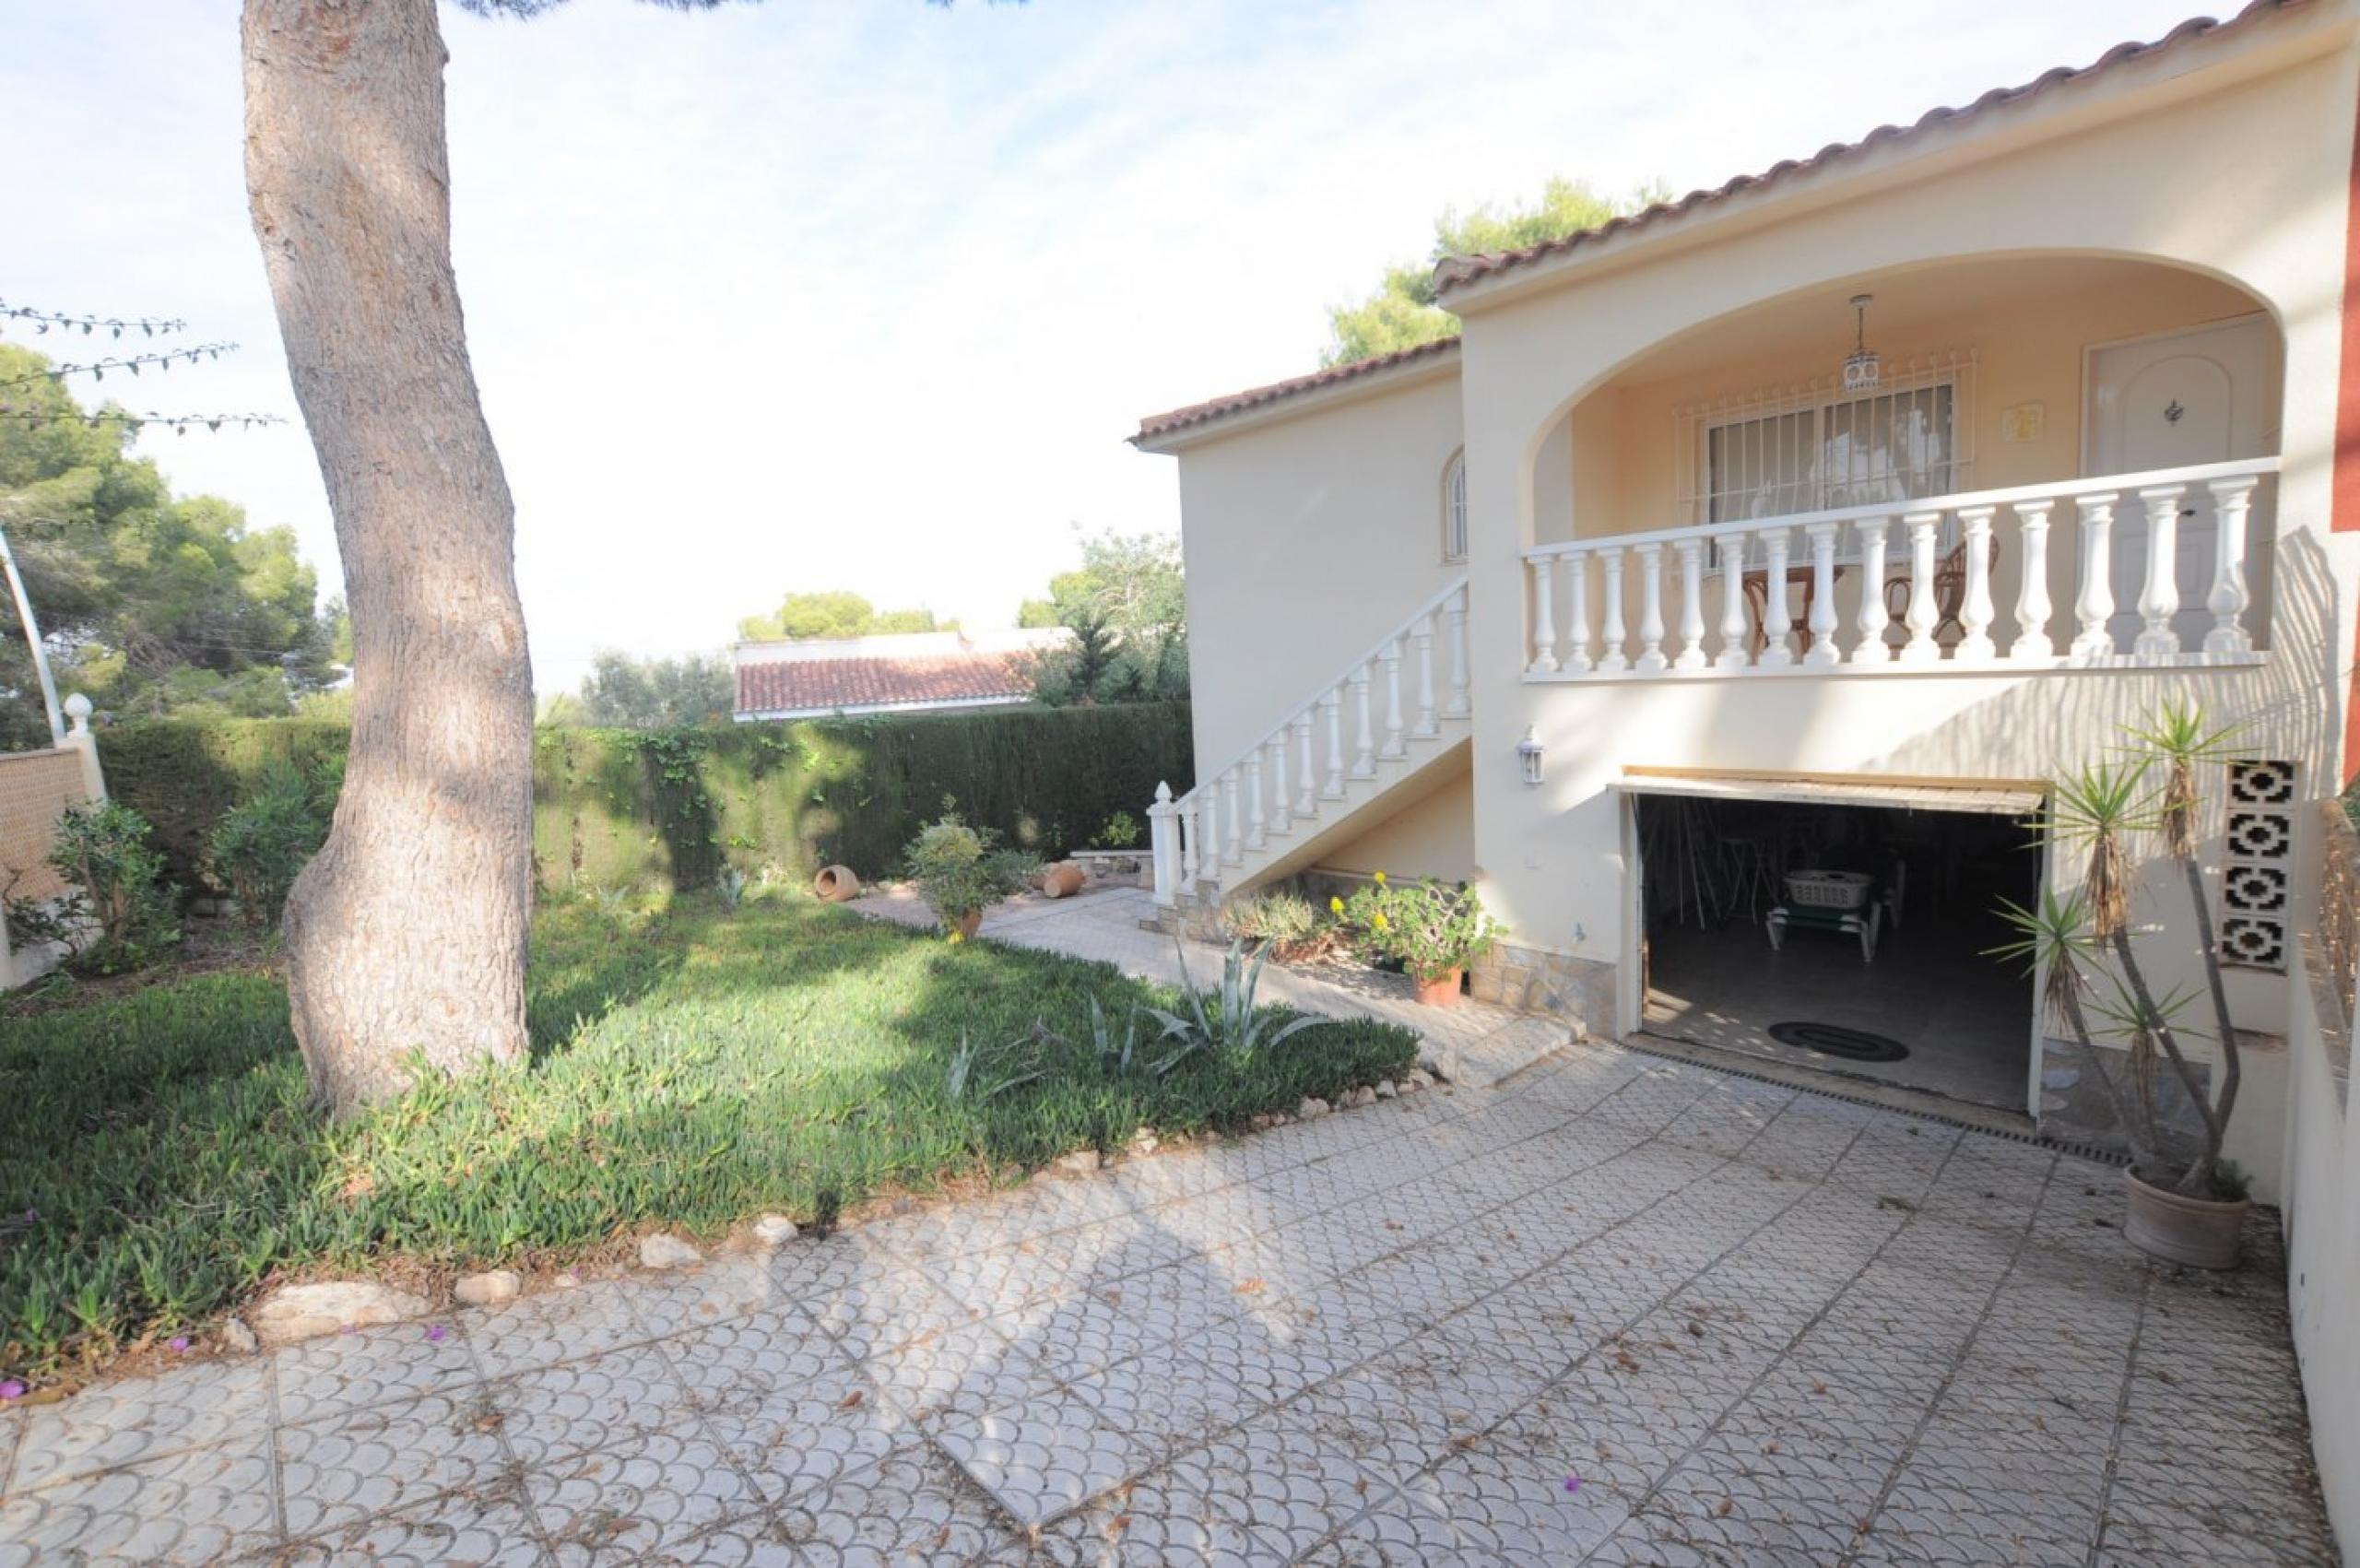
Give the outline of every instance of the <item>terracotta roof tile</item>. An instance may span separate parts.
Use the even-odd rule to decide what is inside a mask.
[[[742,664],[737,670],[737,711],[741,713],[816,713],[898,705],[1005,701],[1031,697],[1031,654],[996,652],[909,657],[857,657]]]
[[[1253,407],[1337,384],[1421,360],[1434,359],[1456,352],[1459,346],[1457,336],[1453,336],[1275,383],[1142,419],[1135,442],[1143,442]]]
[[[1516,250],[1448,258],[1437,265],[1434,277],[1438,296],[1529,263],[1553,256],[1849,159],[1869,151],[1904,142],[2002,106],[2022,101],[2061,84],[2087,78],[2122,64],[2168,50],[2194,38],[2236,29],[2265,13],[2295,8],[2307,0],[2254,0],[2225,23],[2205,16],[2183,22],[2155,41],[2119,43],[2085,67],[2056,67],[2024,85],[1992,89],[1964,107],[1936,107],[1907,126],[1882,124],[1854,142],[1831,144],[1807,159],[1783,160],[1758,173],[1737,176],[1718,187],[1699,190],[1572,234]]]
[[[1561,238],[1514,251],[1448,258],[1437,266],[1434,277],[1438,294],[1723,200],[1876,148],[1908,140],[2000,106],[2025,100],[2061,83],[2089,77],[2123,63],[2170,49],[2194,38],[2236,29],[2264,13],[2296,8],[2309,0],[2254,0],[2227,22],[2201,17],[2184,22],[2153,42],[2124,42],[2083,67],[2058,67],[2022,86],[1993,89],[1965,106],[1935,108],[1908,126],[1882,125],[1855,142],[1832,144],[1807,159],[1784,160],[1759,173],[1739,176],[1712,190],[1702,190]],[[1257,387],[1143,419],[1133,441],[1139,443],[1245,410],[1333,385],[1410,361],[1456,350],[1459,341],[1454,337]]]

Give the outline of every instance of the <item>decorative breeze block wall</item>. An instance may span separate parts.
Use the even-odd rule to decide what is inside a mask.
[[[2248,760],[2228,762],[2227,858],[2221,876],[2220,946],[2224,965],[2282,973],[2286,969],[2292,909],[2292,811],[2297,798],[2297,766],[2293,761]]]

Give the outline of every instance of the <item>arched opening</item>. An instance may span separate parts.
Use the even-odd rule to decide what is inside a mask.
[[[1708,643],[1730,636],[1748,644],[1741,661],[1700,644],[1702,666],[1752,666],[1783,634],[1796,662],[1811,650],[1817,595],[1808,524],[1834,534],[1832,616],[1847,651],[1877,638],[1897,654],[1913,640],[1911,513],[1939,512],[1926,603],[1940,656],[2036,647],[2045,607],[2059,658],[2153,655],[2174,632],[2178,652],[2227,646],[2216,592],[2224,529],[2244,538],[2233,619],[2251,650],[2268,646],[2274,477],[2257,473],[2224,521],[2210,469],[2278,453],[2283,334],[2260,301],[2232,283],[2189,269],[2128,256],[2075,253],[1978,257],[1845,278],[1697,324],[1633,359],[1569,401],[1528,445],[1532,546],[1653,539],[1665,597],[1667,663],[1682,648],[1679,530],[1705,530],[1694,611]],[[1579,585],[1559,582],[1538,666],[1589,667],[1565,640],[1605,631],[1607,558],[1596,558]],[[2107,513],[2106,648],[2080,612],[2091,607],[2082,495],[2106,489],[2077,482],[2122,475]],[[2146,478],[2190,469],[2157,558],[2171,560],[2177,593],[2159,629],[2152,612],[2150,497]],[[1986,572],[1968,572],[1960,499],[1993,502]],[[2020,491],[2054,486],[2037,551],[2017,548]],[[1611,558],[1629,590],[1626,663],[1635,663],[1644,549]],[[1788,575],[1783,607],[1770,584],[1774,547]],[[2046,593],[2026,594],[2025,560],[2044,569]],[[1968,602],[1986,594],[1991,609],[1969,626]],[[1746,525],[1795,519],[1791,536]],[[1614,649],[1587,655],[1615,669]],[[1734,550],[1743,573],[1721,572]],[[1730,611],[1732,580],[1747,601]]]

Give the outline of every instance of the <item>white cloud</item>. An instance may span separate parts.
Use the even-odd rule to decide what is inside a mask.
[[[1070,528],[1175,526],[1172,468],[1121,444],[1139,414],[1310,368],[1328,306],[1366,289],[1381,265],[1418,254],[1437,209],[1528,195],[1556,171],[1614,189],[1707,184],[2168,29],[2182,12],[2158,1],[1920,0],[1899,26],[1889,5],[1609,6],[1536,0],[1035,0],[1024,7],[783,0],[688,16],[608,0],[584,0],[527,25],[446,12],[456,256],[477,370],[519,505],[519,566],[541,688],[571,686],[596,646],[664,654],[713,645],[789,587],[841,586],[990,624],[1070,560]],[[236,27],[219,0],[147,0],[137,8],[0,0],[0,90],[17,127],[0,297],[80,312],[171,313],[246,346],[235,360],[136,389],[159,407],[293,409],[243,201]],[[306,441],[294,427],[264,433],[148,438],[179,485],[234,496],[261,522],[291,522],[333,579],[333,535]]]

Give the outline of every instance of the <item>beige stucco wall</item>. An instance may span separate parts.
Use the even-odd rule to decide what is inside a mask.
[[[2097,754],[2166,693],[2202,693],[2219,714],[2243,717],[2255,751],[2301,760],[2314,790],[2333,792],[2355,575],[2355,540],[2327,532],[2354,63],[2345,39],[2336,50],[2242,83],[2124,71],[2111,97],[2143,112],[1946,169],[1931,159],[1909,180],[1738,234],[1570,275],[1553,289],[1488,305],[1461,301],[1472,536],[1470,571],[1476,847],[1489,902],[1534,946],[1632,968],[1619,802],[1606,787],[1625,765],[2040,777]],[[1525,591],[1516,556],[1538,525],[1536,458],[1566,413],[1643,356],[1697,324],[1760,303],[1976,256],[2107,253],[2162,261],[2223,277],[2273,313],[2283,332],[2276,650],[2266,670],[2196,675],[2053,674],[2029,678],[1904,673],[1869,678],[1752,678],[1555,684],[1523,681]],[[1516,779],[1515,746],[1529,724],[1550,749],[1546,784],[1528,790]],[[1582,504],[1581,458],[1621,441],[1611,420],[1575,420],[1576,505]],[[2283,1021],[2270,985],[2241,985],[2240,1017],[2263,1029]],[[2216,293],[2174,286],[2131,311],[2208,310]],[[2073,428],[2079,385],[2046,394],[2054,441]],[[2012,402],[1994,368],[1977,404],[1981,419]],[[1651,419],[1625,395],[1613,419]]]
[[[1192,445],[1179,454],[1198,774],[1208,778],[1328,683],[1465,569],[1442,561],[1442,482],[1445,466],[1461,443],[1458,380],[1451,361],[1413,383]]]
[[[1473,879],[1476,874],[1473,831],[1473,784],[1471,769],[1461,767],[1446,772],[1430,791],[1405,801],[1399,809],[1364,833],[1318,856],[1321,869],[1364,874],[1380,870],[1404,879],[1432,877],[1448,883]]]
[[[2360,1337],[2353,1328],[2360,1320],[2360,1113],[2349,1103],[2350,1085],[2339,1081],[2334,1052],[2349,1048],[2340,1038],[2341,1019],[2322,1020],[2315,1005],[2308,969],[2294,976],[2293,1023],[2287,1043],[2292,1070],[2288,1109],[2289,1129],[2283,1197],[2288,1236],[2288,1285],[2292,1336],[2300,1360],[2317,1468],[2332,1527],[2348,1554],[2360,1544]]]

